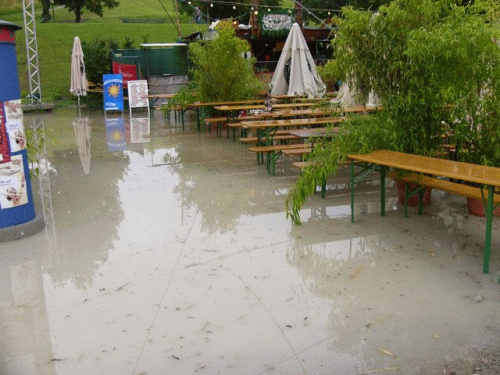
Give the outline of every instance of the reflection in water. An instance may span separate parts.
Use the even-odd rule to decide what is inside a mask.
[[[150,142],[150,117],[146,118],[130,118],[130,139],[131,143],[146,143]]]
[[[73,121],[73,126],[75,134],[75,138],[81,163],[85,174],[88,174],[90,170],[90,162],[91,158],[90,147],[90,133],[91,129],[89,123],[89,117],[79,117]]]
[[[107,147],[110,152],[120,151],[124,151],[126,148],[125,125],[124,117],[120,117],[118,118],[105,118],[106,131],[107,139]]]
[[[63,287],[71,280],[76,288],[85,289],[91,285],[96,272],[113,246],[114,240],[118,237],[117,226],[124,217],[117,185],[123,176],[128,164],[128,156],[122,153],[109,153],[110,139],[100,134],[90,143],[90,126],[85,117],[74,124],[74,114],[63,112],[56,116],[48,115],[41,117],[25,116],[25,121],[33,120],[45,125],[51,132],[47,138],[47,146],[52,151],[47,155],[40,155],[40,196],[46,222],[46,236],[49,241],[48,250],[43,255],[43,272],[49,274],[53,285]],[[77,165],[84,164],[84,158],[91,155],[95,162],[91,173],[84,173]],[[92,123],[97,124],[98,130],[102,129],[103,119],[101,114],[99,118],[92,117]],[[125,142],[125,138],[120,135],[111,139]],[[123,118],[109,120],[124,124]],[[111,147],[120,148],[120,143],[111,143]],[[57,191],[51,192],[51,184],[57,186]],[[74,149],[78,149],[79,157],[75,155]],[[52,145],[52,137],[58,139]],[[50,193],[57,197],[53,201]],[[53,223],[57,223],[57,231]]]
[[[55,374],[54,362],[52,360],[52,350],[46,306],[40,269],[40,257],[39,250],[36,246],[22,252],[18,248],[11,252],[2,252],[2,261],[0,265],[0,374],[49,375]]]

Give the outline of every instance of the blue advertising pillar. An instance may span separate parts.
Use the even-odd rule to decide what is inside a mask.
[[[15,46],[16,41],[15,32],[22,27],[0,19],[0,241],[12,240],[35,233],[43,227],[43,220],[36,216],[32,192],[23,121]]]

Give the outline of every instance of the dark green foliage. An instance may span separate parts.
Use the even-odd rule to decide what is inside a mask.
[[[217,19],[221,20],[231,18],[236,19],[241,23],[248,23],[251,9],[250,4],[246,5],[239,5],[222,2],[220,1],[212,3],[203,1],[203,2],[194,1],[194,0],[192,1],[179,1],[179,11],[189,15],[194,15],[195,11],[195,7],[197,7],[202,11],[203,15],[202,19],[203,23],[209,23]],[[279,0],[266,0],[260,2],[260,6],[264,8],[269,5],[274,6],[279,6],[280,4]],[[235,9],[232,9],[234,5]]]
[[[222,22],[217,26],[218,36],[211,41],[191,43],[189,47],[190,58],[193,64],[192,72],[195,93],[198,99],[202,101],[231,101],[252,98],[263,89],[263,84],[255,76],[253,70],[253,59],[245,59],[240,55],[250,50],[249,43],[236,37],[231,22]]]
[[[329,62],[321,73],[330,78],[340,78],[360,90],[365,97],[372,90],[380,97],[383,111],[372,119],[349,121],[342,124],[339,136],[323,150],[316,150],[309,158],[316,164],[302,174],[287,201],[287,212],[295,223],[300,223],[299,210],[314,186],[327,176],[335,172],[339,162],[345,161],[349,153],[363,154],[378,149],[385,149],[429,156],[434,156],[440,152],[444,134],[451,133],[451,142],[458,144],[458,161],[496,166],[500,167],[500,57],[498,20],[500,8],[496,0],[480,0],[464,5],[462,1],[450,0],[395,0],[375,13],[344,8],[342,18],[337,18],[336,59]]]
[[[119,49],[119,45],[117,41],[110,39],[106,40],[97,38],[90,42],[82,41],[82,48],[84,55],[86,74],[88,81],[98,84],[102,83],[102,78],[103,74],[111,74],[112,70],[112,60],[111,51]],[[125,41],[123,44],[123,49],[132,49],[134,41],[125,36]]]
[[[102,17],[104,8],[110,8],[110,9],[119,5],[119,2],[116,0],[54,0],[54,4],[60,5],[64,5],[68,10],[75,13],[75,22],[78,23],[81,21],[81,17],[83,9],[85,9]]]

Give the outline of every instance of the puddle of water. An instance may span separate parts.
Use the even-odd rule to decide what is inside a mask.
[[[34,181],[37,210],[46,215],[47,227],[35,236],[2,245],[0,324],[0,373],[49,374],[129,373],[134,374],[194,373],[255,374],[353,374],[385,369],[395,374],[441,374],[454,359],[470,356],[474,351],[498,348],[500,295],[496,279],[500,265],[498,254],[493,250],[492,275],[481,274],[484,220],[463,215],[463,204],[456,198],[436,192],[434,202],[420,218],[413,211],[405,219],[390,189],[386,217],[381,219],[378,186],[369,184],[357,190],[354,224],[350,222],[350,202],[345,175],[329,181],[327,197],[312,196],[301,211],[302,226],[293,226],[284,214],[284,201],[298,175],[286,158],[280,162],[275,178],[269,175],[244,145],[208,132],[198,132],[192,118],[183,127],[155,112],[150,122],[113,115],[105,119],[102,113],[84,113],[85,121],[77,121],[74,111],[60,110],[40,118],[25,116],[25,123],[43,120],[48,136],[44,179]],[[493,249],[499,248],[498,223],[494,221]]]

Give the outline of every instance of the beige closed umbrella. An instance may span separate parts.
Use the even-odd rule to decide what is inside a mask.
[[[88,86],[88,82],[86,77],[84,59],[84,55],[82,50],[81,43],[79,37],[75,37],[74,40],[72,53],[71,76],[71,81],[70,92],[78,97],[78,105],[80,109],[80,97],[87,95]]]
[[[299,25],[295,22],[292,26],[282,51],[270,85],[271,91],[271,96],[288,95],[288,96],[305,95],[309,97],[322,97],[326,91],[326,86],[316,71],[316,65],[308,47]]]

